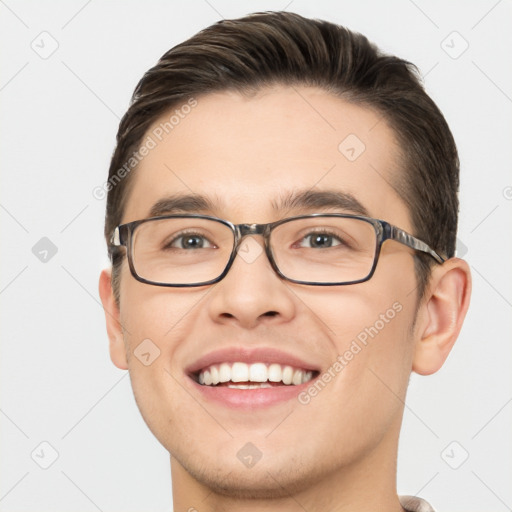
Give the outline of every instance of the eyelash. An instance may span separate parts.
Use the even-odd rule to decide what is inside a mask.
[[[347,245],[345,241],[337,234],[331,231],[323,229],[324,230],[313,231],[309,231],[306,235],[301,238],[301,241],[313,235],[318,234],[328,236],[333,238],[339,241],[341,246],[342,245]]]
[[[163,246],[164,249],[173,249],[172,244],[178,240],[187,237],[197,236],[206,240],[211,245],[215,246],[206,236],[196,231],[186,231],[180,233],[172,238],[168,243],[164,243]],[[337,240],[340,244],[347,245],[345,241],[337,234],[331,231],[323,229],[325,230],[316,230],[310,231],[301,238],[300,242],[316,234],[328,236],[333,238]]]
[[[183,231],[178,234],[179,235],[173,236],[173,238],[168,242],[164,242],[163,247],[165,249],[174,249],[174,247],[171,247],[174,242],[182,238],[189,236],[189,237],[196,236],[200,237],[206,240],[212,245],[214,245],[206,236],[196,231],[189,230],[191,231]]]

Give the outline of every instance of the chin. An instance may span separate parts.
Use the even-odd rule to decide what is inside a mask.
[[[315,480],[311,472],[314,465],[297,464],[297,461],[270,461],[264,462],[263,458],[251,468],[247,468],[237,458],[235,463],[219,465],[219,461],[211,461],[206,459],[182,461],[175,457],[187,472],[199,483],[218,495],[239,499],[272,499],[287,498],[302,491]]]

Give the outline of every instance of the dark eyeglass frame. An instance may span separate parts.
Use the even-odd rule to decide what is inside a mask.
[[[212,216],[196,214],[173,214],[148,218],[131,222],[117,226],[111,236],[110,243],[112,247],[125,246],[127,253],[129,266],[132,276],[140,282],[156,286],[173,287],[193,287],[210,285],[221,281],[228,273],[234,261],[243,238],[252,235],[260,235],[264,236],[265,251],[272,267],[279,276],[287,281],[299,284],[315,286],[339,286],[362,283],[370,280],[374,273],[379,259],[382,245],[386,240],[393,240],[413,249],[430,255],[437,263],[441,264],[447,259],[436,252],[426,243],[403,230],[383,220],[357,215],[333,213],[316,213],[285,218],[275,222],[263,224],[234,224],[229,221]],[[345,282],[316,282],[302,281],[289,278],[281,273],[275,262],[270,245],[270,235],[273,229],[285,223],[295,220],[316,217],[332,217],[358,219],[372,225],[375,231],[377,241],[373,264],[368,275],[361,279]],[[161,283],[148,280],[138,275],[135,269],[133,261],[133,234],[135,229],[142,224],[153,221],[166,219],[170,218],[191,218],[206,219],[218,222],[230,228],[234,236],[234,245],[228,262],[222,273],[216,278],[205,282],[185,284]]]

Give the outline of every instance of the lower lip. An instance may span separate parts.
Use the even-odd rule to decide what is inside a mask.
[[[251,409],[271,406],[297,398],[300,393],[305,390],[314,383],[315,378],[305,383],[298,385],[285,385],[268,388],[241,389],[231,388],[224,386],[208,386],[200,384],[190,377],[187,377],[195,390],[202,394],[207,400],[217,402],[228,407],[240,409]]]

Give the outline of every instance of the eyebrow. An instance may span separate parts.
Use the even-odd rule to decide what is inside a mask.
[[[271,205],[275,213],[283,214],[298,211],[310,212],[320,210],[341,210],[365,216],[370,216],[367,209],[350,193],[334,190],[319,191],[310,189],[289,192],[271,201]],[[211,198],[207,196],[195,193],[185,194],[180,193],[168,196],[157,201],[150,209],[149,216],[154,217],[177,213],[196,213],[207,214],[218,213],[225,208],[225,203],[219,198]]]

